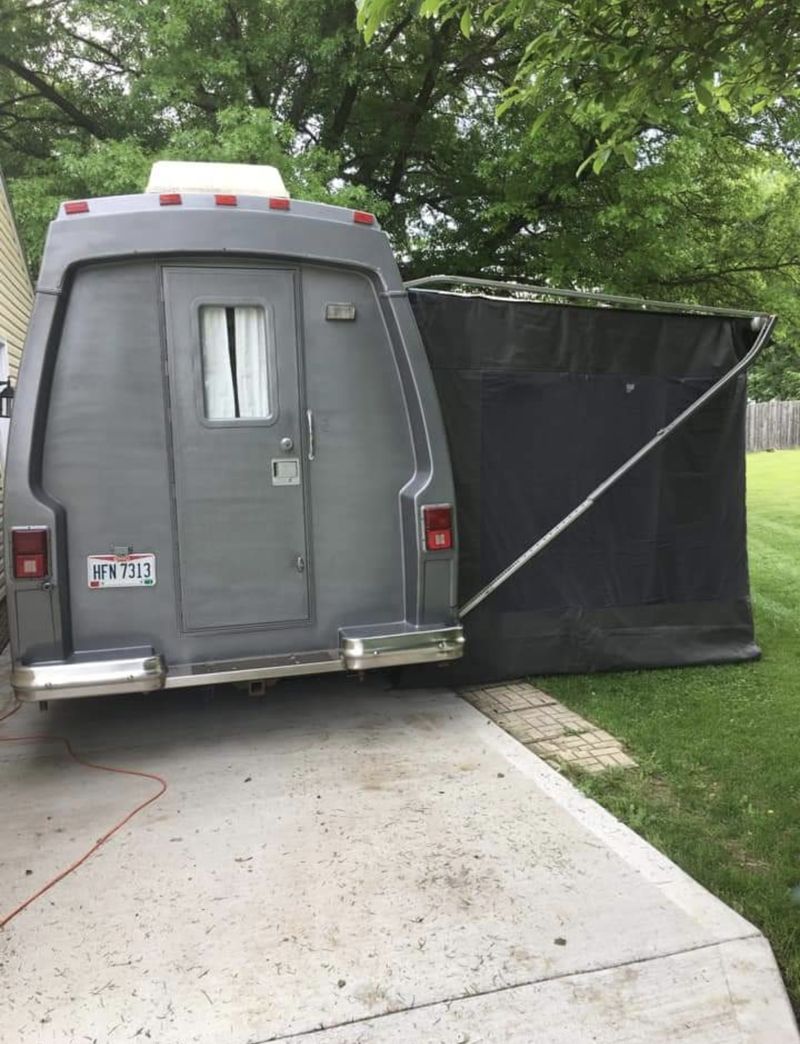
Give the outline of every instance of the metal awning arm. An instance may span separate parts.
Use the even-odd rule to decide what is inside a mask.
[[[545,297],[592,302],[638,308],[647,311],[667,311],[688,314],[714,315],[754,319],[753,311],[646,299],[632,296],[614,295],[597,292],[563,289],[463,276],[437,274],[404,282],[404,288],[410,289],[450,285],[458,285],[524,294],[528,297]],[[761,319],[766,316],[754,316]]]
[[[751,365],[768,342],[777,319],[774,315],[753,317],[751,313],[743,313],[758,322],[758,335],[749,351],[705,392],[655,435],[602,482],[578,505],[459,609],[458,617],[462,619],[467,615],[589,510],[603,494],[611,488],[638,463],[669,437],[738,375]]]

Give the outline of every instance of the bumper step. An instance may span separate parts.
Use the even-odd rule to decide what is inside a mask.
[[[264,679],[445,661],[458,658],[463,654],[464,638],[461,626],[430,629],[416,629],[400,625],[393,627],[346,628],[340,631],[339,649],[166,667],[162,657],[151,650],[147,655],[114,659],[77,659],[64,662],[40,664],[15,664],[11,676],[12,686],[19,700],[30,701],[142,692],[203,685],[253,681]]]

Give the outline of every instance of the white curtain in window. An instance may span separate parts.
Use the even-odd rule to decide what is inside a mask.
[[[264,418],[269,416],[270,410],[268,387],[266,332],[264,311],[261,307],[249,306],[236,306],[235,311],[235,331],[237,386],[239,406],[239,417],[244,418]]]
[[[231,370],[225,307],[207,305],[200,308],[201,335],[204,387],[205,416],[210,419],[227,419],[235,417],[235,407],[233,383]]]

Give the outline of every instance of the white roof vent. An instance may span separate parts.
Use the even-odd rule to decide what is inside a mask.
[[[157,161],[152,167],[146,191],[150,193],[210,193],[251,195],[269,197],[289,197],[280,172],[273,166],[230,163],[172,161]]]

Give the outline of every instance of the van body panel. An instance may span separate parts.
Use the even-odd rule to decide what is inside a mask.
[[[58,656],[59,650],[56,644],[56,629],[54,624],[52,591],[29,589],[17,591],[15,603],[15,619],[16,631],[27,643],[32,655],[47,660]]]
[[[174,634],[176,596],[169,466],[157,267],[150,261],[125,264],[95,265],[80,269],[73,280],[55,357],[51,389],[41,443],[41,486],[47,496],[60,505],[66,520],[63,542],[67,557],[67,573],[58,583],[66,595],[73,651],[139,644],[157,646],[159,636]],[[156,552],[158,582],[154,588],[92,590],[87,583],[87,556],[111,552],[115,546]]]
[[[405,619],[404,560],[400,505],[401,491],[415,474],[414,454],[401,382],[375,290],[370,281],[359,273],[327,267],[305,268],[302,290],[307,405],[312,414],[315,432],[314,460],[309,465],[313,543],[312,559],[317,617],[325,645],[334,642],[339,627]],[[325,318],[327,303],[351,303],[355,308],[355,321],[333,321]]]
[[[387,239],[377,228],[353,225],[351,211],[293,201],[291,214],[268,212],[262,200],[243,200],[235,210],[194,198],[186,208],[159,209],[156,201],[139,196],[95,201],[77,221],[62,217],[51,225],[11,426],[6,491],[8,525],[49,527],[52,554],[46,582],[15,579],[7,546],[10,611],[17,691],[24,698],[48,698],[38,688],[46,677],[50,695],[135,689],[143,677],[167,686],[215,681],[452,658],[461,654],[455,609],[456,546],[442,553],[425,552],[420,523],[422,504],[454,503],[444,430],[426,357]],[[262,303],[272,325],[274,384],[270,409],[262,416],[206,417],[206,358],[198,315],[204,301],[236,343],[253,316],[236,312]],[[124,553],[155,554],[157,582],[148,587],[91,588],[87,556]],[[275,484],[274,461],[297,461],[296,480]],[[225,357],[219,336],[208,341],[215,361]],[[135,649],[142,649],[140,666],[125,677]]]
[[[293,264],[314,261],[359,268],[376,276],[382,289],[402,291],[402,281],[387,237],[374,226],[357,225],[338,208],[292,200],[291,214],[265,210],[265,200],[240,197],[235,208],[221,207],[187,196],[182,206],[163,208],[143,195],[92,200],[89,213],[73,218],[60,217],[50,225],[36,290],[60,292],[75,265],[135,256],[235,257],[263,257],[287,259]]]
[[[416,462],[415,474],[401,493],[401,509],[406,545],[406,605],[407,619],[420,626],[440,618],[443,605],[447,605],[447,616],[454,621],[457,616],[457,573],[452,567],[458,552],[457,511],[454,511],[454,531],[453,555],[425,552],[421,529],[421,507],[423,503],[432,504],[442,503],[456,505],[446,436],[442,414],[422,340],[406,292],[390,292],[385,295],[388,331],[392,340],[408,409]],[[429,584],[427,596],[424,575],[426,564],[433,561],[450,563],[448,597],[440,600],[441,588]]]

